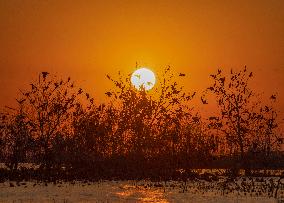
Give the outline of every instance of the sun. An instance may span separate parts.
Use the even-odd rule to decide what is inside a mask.
[[[137,69],[137,70],[132,73],[131,78],[131,82],[134,87],[139,90],[141,90],[143,87],[145,90],[149,90],[153,88],[155,84],[156,80],[156,78],[154,72],[149,69],[144,67],[144,68]]]

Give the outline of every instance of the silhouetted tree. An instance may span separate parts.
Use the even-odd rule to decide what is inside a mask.
[[[272,144],[270,140],[274,131],[277,126],[276,119],[276,111],[271,107],[265,106],[259,102],[257,96],[249,86],[249,82],[253,75],[252,72],[248,72],[246,67],[238,72],[231,71],[227,77],[221,70],[218,70],[216,74],[210,75],[213,80],[213,84],[207,89],[207,93],[210,92],[215,96],[220,115],[208,117],[210,122],[209,127],[220,130],[225,135],[227,143],[227,147],[231,148],[230,152],[238,152],[244,165],[246,160],[245,156],[247,151],[260,140],[261,135],[265,136],[261,143],[266,146],[266,150],[272,146]],[[202,101],[206,101],[205,97],[202,97]]]
[[[26,103],[27,103],[26,108],[22,111],[28,116],[28,120],[32,125],[36,135],[36,139],[38,146],[37,152],[41,161],[42,167],[48,168],[51,166],[52,158],[52,142],[55,136],[66,134],[68,133],[71,134],[72,130],[72,118],[75,108],[77,101],[77,96],[83,93],[80,88],[77,92],[74,88],[74,84],[69,77],[67,80],[58,79],[55,77],[49,76],[49,73],[43,71],[39,76],[38,81],[31,83],[31,89],[27,91],[22,91],[22,96]]]

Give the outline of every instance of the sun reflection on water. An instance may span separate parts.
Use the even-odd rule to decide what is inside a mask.
[[[165,198],[163,191],[159,189],[151,189],[145,188],[141,186],[123,185],[125,186],[119,187],[124,191],[118,192],[115,194],[120,198],[124,200],[136,202],[151,202],[166,203],[170,202]]]

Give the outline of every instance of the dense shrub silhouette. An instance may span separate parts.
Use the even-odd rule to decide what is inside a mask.
[[[31,84],[31,90],[22,91],[22,96],[18,101],[18,107],[1,112],[0,129],[1,160],[9,167],[11,171],[16,171],[20,162],[34,163],[41,167],[30,176],[74,179],[79,178],[151,178],[159,179],[182,178],[192,175],[191,168],[229,168],[233,166],[237,168],[258,168],[283,167],[278,161],[284,157],[277,151],[281,138],[277,130],[277,112],[272,105],[264,105],[259,102],[255,102],[258,97],[249,87],[249,81],[253,75],[245,68],[237,72],[232,71],[228,76],[220,70],[215,74],[211,76],[213,83],[205,92],[201,100],[205,105],[212,101],[205,98],[212,93],[217,103],[218,113],[206,119],[202,118],[197,108],[192,108],[191,100],[199,93],[194,92],[188,93],[177,82],[177,77],[185,77],[182,73],[176,76],[168,66],[159,77],[157,85],[151,91],[146,91],[142,86],[140,90],[135,89],[130,81],[129,75],[118,74],[117,78],[106,75],[115,87],[105,93],[109,100],[104,103],[98,103],[87,93],[80,88],[75,87],[70,78],[63,80],[44,72],[40,74],[38,80]],[[272,95],[271,99],[272,103],[276,101],[276,95]]]
[[[18,101],[19,109],[11,109],[10,108],[11,112],[7,112],[2,114],[1,124],[1,143],[0,143],[2,150],[2,158],[7,167],[11,170],[17,170],[19,162],[24,162],[28,161],[28,158],[32,151],[34,146],[34,141],[31,135],[32,131],[31,130],[31,123],[28,121],[26,113],[23,112],[23,100]]]

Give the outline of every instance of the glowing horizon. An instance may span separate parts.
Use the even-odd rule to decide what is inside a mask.
[[[47,71],[60,77],[69,76],[90,93],[100,100],[104,100],[106,91],[112,88],[112,84],[105,78],[106,73],[112,75],[120,71],[132,74],[136,62],[142,67],[151,67],[156,74],[160,73],[166,65],[170,65],[178,73],[183,73],[191,77],[179,79],[188,91],[201,91],[208,87],[210,75],[220,68],[225,71],[242,68],[246,65],[253,72],[255,77],[253,86],[260,92],[264,92],[268,98],[271,94],[278,93],[279,109],[284,109],[284,51],[284,1],[241,1],[234,0],[230,1],[218,0],[213,2],[209,0],[201,1],[184,0],[176,1],[159,0],[150,3],[146,0],[138,1],[66,1],[35,1],[5,0],[0,2],[0,23],[3,31],[0,35],[0,90],[1,94],[0,101],[1,106],[13,104],[19,89],[25,89],[35,79],[40,71]]]

